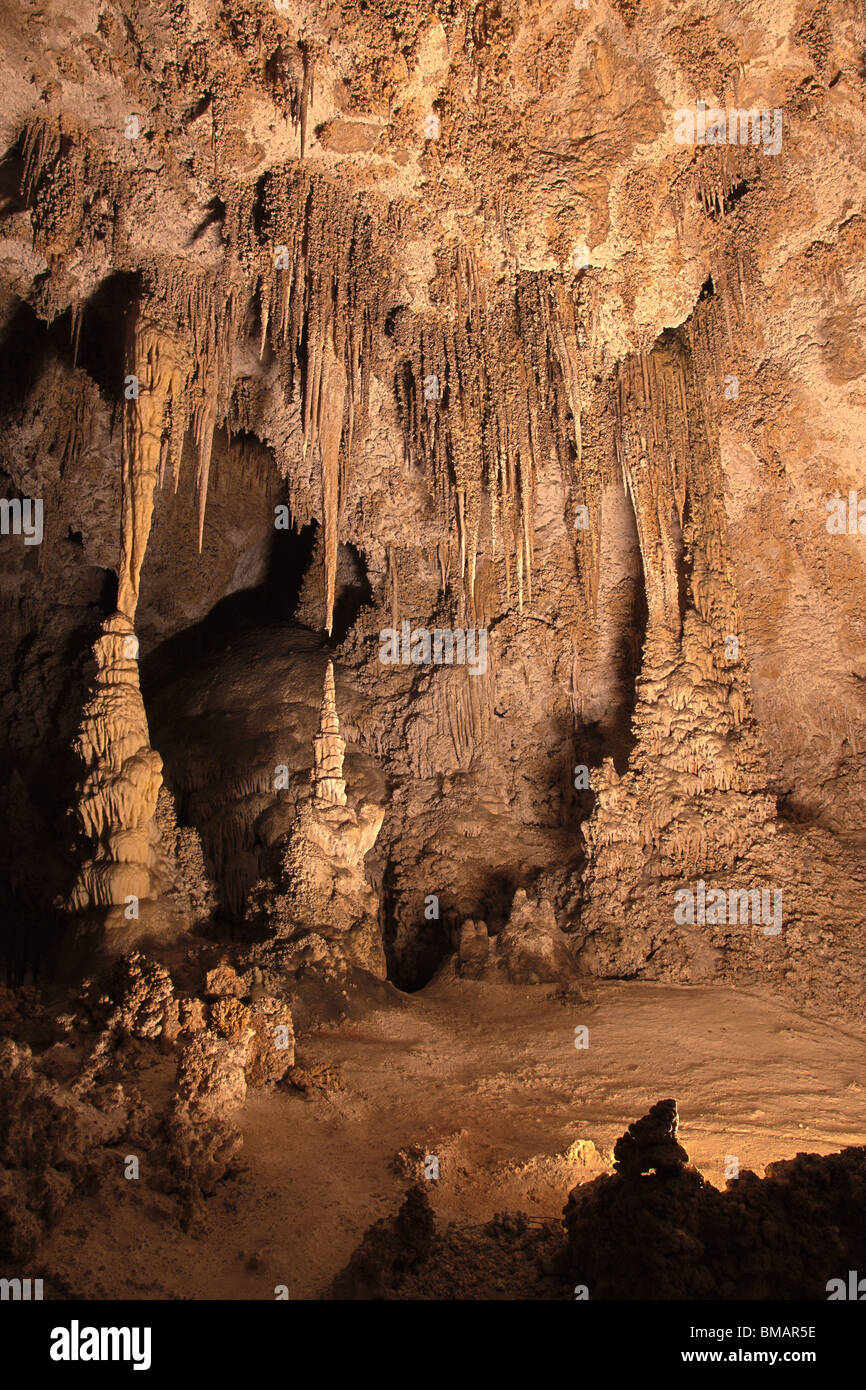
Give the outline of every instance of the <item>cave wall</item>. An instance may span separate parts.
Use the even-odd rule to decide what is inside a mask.
[[[0,673],[7,872],[16,903],[50,905],[68,891],[85,848],[69,809],[81,801],[72,743],[95,675],[88,650],[122,599],[130,542],[123,501],[152,476],[154,513],[142,535],[136,631],[143,665],[233,597],[259,593],[266,618],[292,616],[332,646],[354,689],[350,734],[387,781],[388,802],[375,853],[389,968],[405,987],[428,979],[468,915],[502,926],[517,887],[550,898],[586,969],[702,980],[724,970],[812,989],[814,935],[844,915],[846,995],[856,991],[858,913],[835,906],[832,889],[863,833],[863,537],[828,534],[826,500],[860,486],[864,357],[863,174],[864,23],[862,5],[547,3],[224,3],[164,11],[147,4],[48,5],[3,18],[2,458],[7,494],[44,498],[44,544],[0,541],[5,650]],[[812,860],[827,866],[817,904],[791,919],[804,936],[784,957],[760,940],[691,941],[671,919],[672,887],[707,872],[779,876],[806,901]],[[379,632],[406,621],[424,627],[486,629],[487,670],[381,664]],[[675,113],[698,102],[782,112],[782,147],[678,145]],[[275,507],[314,541],[295,603],[273,606]],[[152,405],[150,456],[137,444],[129,379],[154,352],[172,365]],[[261,804],[241,836],[246,884],[262,866]],[[365,597],[347,634],[334,624],[341,602],[359,582]],[[216,757],[196,793],[217,801],[230,780]],[[190,774],[161,748],[167,780],[190,792]],[[239,783],[279,752],[264,735]],[[685,710],[680,746],[664,743]],[[729,634],[740,640],[736,663],[724,657]]]

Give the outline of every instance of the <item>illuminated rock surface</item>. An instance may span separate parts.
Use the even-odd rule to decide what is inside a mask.
[[[97,1237],[71,1238],[114,1182],[150,1197],[117,1238],[172,1254],[119,1283],[139,1296],[255,1296],[254,1279],[287,1282],[276,1240],[307,1270],[300,1296],[442,1297],[449,1277],[467,1298],[505,1292],[567,1298],[594,1239],[671,1239],[678,1211],[699,1245],[716,1214],[745,1245],[743,1297],[792,1296],[806,1288],[811,1217],[785,1288],[764,1279],[758,1217],[800,1192],[818,1224],[842,1220],[859,1192],[866,937],[866,490],[862,461],[866,396],[866,29],[861,6],[545,0],[202,0],[166,9],[44,1],[0,19],[0,503],[0,816],[0,941],[8,986],[0,1001],[6,1079],[0,1199],[12,1225],[5,1258],[44,1257],[65,1290],[92,1283]],[[648,1263],[633,1284],[671,1298],[696,1285],[698,1256],[676,1283]],[[746,1167],[795,1163],[719,1197],[728,1150]],[[243,1259],[226,1197],[249,1161]],[[111,1148],[153,1157],[139,1189],[111,1167]],[[567,1241],[555,1223],[578,1166],[596,1182],[586,1203],[571,1199]],[[675,1094],[684,1126],[701,1116],[687,1166],[672,1113],[647,1107]],[[586,1274],[605,1298],[638,1296],[603,1262]],[[289,1213],[270,1238],[257,1204],[275,1183]],[[731,1270],[712,1256],[704,1297],[734,1297]],[[348,1152],[364,1148],[360,1174],[322,1145],[331,1126]],[[814,1276],[849,1254],[814,1236]],[[189,1258],[212,1213],[213,1262]]]

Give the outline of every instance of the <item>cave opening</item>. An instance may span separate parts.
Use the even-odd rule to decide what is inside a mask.
[[[261,583],[224,595],[200,621],[177,632],[158,645],[142,662],[142,687],[145,698],[156,682],[170,680],[172,672],[188,660],[212,655],[246,631],[270,624],[289,624],[295,617],[305,577],[313,556],[318,524],[314,521],[297,529],[275,530],[270,540],[266,573]],[[146,593],[142,594],[141,616],[147,620]]]

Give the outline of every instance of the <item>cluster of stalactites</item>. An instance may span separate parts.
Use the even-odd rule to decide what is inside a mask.
[[[440,531],[453,539],[456,566],[470,612],[476,609],[476,571],[482,525],[487,521],[493,558],[501,556],[504,597],[509,606],[515,597],[520,610],[531,601],[534,548],[534,509],[538,468],[555,457],[568,490],[572,490],[582,471],[581,366],[574,301],[565,287],[549,274],[519,274],[501,286],[486,286],[469,253],[459,248],[454,263],[439,272],[438,299],[453,310],[449,316],[421,326],[396,382],[409,459],[417,466],[431,469]]]
[[[173,472],[176,488],[184,435],[190,428],[197,448],[198,547],[202,544],[214,428],[226,420],[231,388],[231,356],[236,336],[239,305],[252,293],[249,276],[230,256],[220,271],[202,271],[183,260],[155,259],[138,266],[142,283],[140,316],[180,343],[188,364],[182,389],[171,390],[167,403],[166,432],[169,437],[160,455],[159,481],[162,486],[166,471]],[[64,117],[32,119],[22,131],[20,145],[22,164],[21,195],[32,211],[35,244],[52,260],[60,261],[79,244],[88,209],[96,200],[95,189],[117,196],[117,167],[86,133]],[[126,369],[126,378],[147,375],[146,348],[132,339]],[[70,305],[73,349],[76,354],[84,302]],[[298,120],[307,108],[312,75],[305,58]],[[60,181],[66,194],[60,202],[53,191]],[[44,298],[51,305],[50,281]]]
[[[184,359],[185,380],[174,383],[166,402],[163,439],[157,479],[161,487],[172,478],[175,491],[178,485],[181,453],[186,432],[191,430],[197,450],[196,486],[198,521],[198,549],[202,549],[214,431],[228,417],[232,382],[231,362],[240,308],[247,295],[242,283],[207,272],[193,270],[187,265],[158,263],[146,269],[143,301],[148,317],[177,342]]]
[[[678,640],[681,626],[681,569],[688,508],[703,541],[714,556],[721,551],[719,493],[716,462],[687,345],[677,338],[656,347],[652,352],[634,354],[620,365],[617,382],[615,446],[623,483],[632,501],[645,576],[650,632],[662,630]]]
[[[341,505],[356,431],[367,410],[378,335],[384,324],[391,277],[387,235],[376,234],[375,221],[359,201],[350,202],[328,183],[297,169],[288,177],[272,177],[263,188],[261,213],[268,245],[247,239],[246,252],[257,269],[261,325],[261,351],[269,341],[280,362],[288,395],[301,398],[304,453],[318,459],[320,468],[325,570],[325,628],[332,628]],[[292,496],[293,512],[301,526],[310,520],[315,508],[314,499]]]
[[[738,613],[732,578],[718,434],[722,414],[735,408],[741,390],[748,390],[748,373],[742,365],[738,347],[751,320],[747,286],[755,278],[739,247],[716,253],[708,288],[685,325],[646,353],[635,354],[620,364],[617,380],[615,438],[618,463],[634,508],[646,580],[650,625],[679,636],[683,551],[695,537],[703,562],[696,564],[692,545],[692,598],[697,611],[708,621],[736,633]]]

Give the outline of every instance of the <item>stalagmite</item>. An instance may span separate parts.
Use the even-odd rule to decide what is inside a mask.
[[[93,647],[98,669],[93,692],[85,707],[74,747],[84,766],[84,776],[78,788],[77,813],[82,832],[95,845],[95,854],[84,865],[69,900],[74,909],[120,907],[134,900],[137,919],[139,901],[154,897],[157,887],[154,871],[158,856],[158,836],[152,822],[161,783],[162,759],[150,746],[147,721],[139,686],[138,643],[134,628],[141,573],[152,520],[154,491],[162,464],[164,431],[169,404],[180,404],[187,380],[188,362],[183,352],[145,311],[137,314],[130,336],[129,375],[136,388],[129,405],[122,454],[121,525],[117,612],[104,622],[102,634]]]
[[[325,677],[323,697],[320,714],[319,731],[314,740],[315,762],[312,775],[313,783],[313,798],[316,803],[345,806],[347,801],[345,784],[342,773],[346,741],[340,734],[340,727],[336,707],[333,661],[329,661]]]
[[[299,804],[291,831],[282,843],[282,882],[276,893],[270,888],[251,895],[250,916],[266,923],[283,970],[303,970],[309,962],[326,956],[332,969],[360,968],[384,979],[386,969],[379,925],[378,898],[365,876],[364,859],[378,837],[386,807],[364,800],[355,809],[347,804],[346,785],[342,775],[345,745],[336,708],[333,662],[327,664],[318,730],[313,740],[314,759],[310,795]]]
[[[152,897],[155,842],[151,824],[161,783],[162,759],[150,746],[146,718],[138,684],[137,641],[126,616],[118,612],[104,622],[103,631],[93,648],[98,668],[94,691],[85,707],[74,747],[85,769],[79,788],[77,810],[82,830],[95,845],[95,854],[83,865],[69,900],[74,909],[127,904],[129,899],[142,900]]]
[[[722,634],[742,631],[741,617],[732,584],[713,424],[700,378],[712,365],[694,349],[703,324],[692,322],[675,342],[660,343],[647,358],[627,361],[621,368],[617,401],[617,452],[634,509],[644,571],[649,620],[633,724],[638,744],[622,779],[608,766],[590,775],[597,803],[584,829],[590,851],[583,920],[589,931],[582,962],[597,973],[679,971],[678,979],[712,979],[718,961],[712,943],[698,938],[666,947],[673,925],[673,890],[684,878],[731,868],[765,843],[775,803],[768,791],[746,675],[725,657]],[[647,856],[653,855],[653,874],[647,875]],[[701,304],[699,313],[717,313]]]

